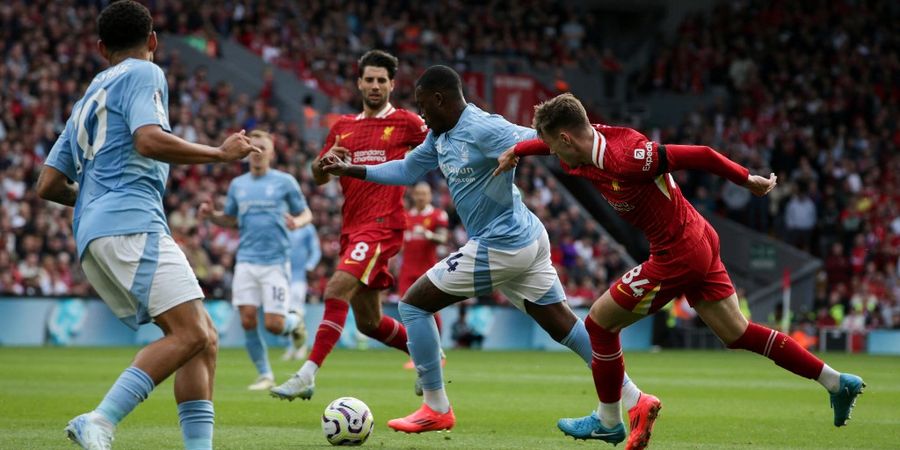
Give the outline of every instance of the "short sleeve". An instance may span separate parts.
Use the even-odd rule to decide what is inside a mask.
[[[475,143],[484,155],[493,158],[499,158],[502,153],[519,142],[536,138],[536,133],[533,129],[513,124],[500,116],[492,115],[486,121],[483,125],[476,128],[474,139]]]
[[[229,187],[226,198],[226,201],[224,209],[224,213],[229,216],[236,217],[238,214],[238,207],[235,192],[236,188],[234,182],[232,182]]]
[[[162,70],[154,64],[138,64],[128,80],[132,88],[126,94],[123,104],[123,110],[127,123],[132,134],[139,128],[146,125],[158,125],[166,131],[171,131],[168,115],[168,94],[166,80]]]
[[[449,228],[449,218],[447,212],[443,210],[437,210],[435,216],[435,228]]]
[[[78,180],[77,175],[77,170],[74,156],[72,153],[70,133],[71,119],[54,144],[44,164],[58,170],[73,182]]]
[[[422,143],[426,139],[428,132],[428,128],[422,118],[410,111],[407,125],[406,146],[415,147]]]
[[[297,181],[291,176],[289,175],[285,177],[285,182],[287,185],[287,189],[288,193],[287,198],[290,214],[295,215],[300,214],[308,208],[306,200]]]

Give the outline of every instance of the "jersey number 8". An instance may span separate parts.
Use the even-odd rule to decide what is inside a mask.
[[[356,244],[355,249],[351,252],[350,256],[353,260],[357,261],[361,261],[365,260],[367,251],[369,250],[369,246],[364,242],[360,242]]]

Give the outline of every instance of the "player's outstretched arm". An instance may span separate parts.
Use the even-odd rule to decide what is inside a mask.
[[[238,133],[233,133],[218,148],[189,142],[165,131],[157,125],[147,125],[139,128],[135,131],[133,136],[135,147],[142,156],[165,162],[179,164],[198,164],[226,162],[242,159],[252,152],[261,152],[262,150],[252,145],[244,130]]]
[[[300,214],[295,216],[285,212],[285,219],[287,228],[292,231],[301,228],[306,225],[312,222],[313,217],[311,211],[307,208]]]
[[[56,168],[45,165],[41,170],[37,184],[37,193],[43,199],[72,207],[74,207],[78,193],[78,184],[70,181],[67,176]]]
[[[522,141],[504,151],[498,159],[498,168],[494,171],[493,176],[497,176],[516,167],[519,161],[520,157],[534,155],[547,155],[551,154],[548,146],[540,139],[531,139]]]
[[[197,212],[197,218],[200,220],[207,220],[219,226],[229,228],[238,228],[238,222],[236,217],[225,214],[224,211],[215,210],[210,202],[204,202],[199,205]]]
[[[423,143],[401,160],[396,160],[370,166],[350,164],[348,157],[340,158],[337,154],[326,155],[321,162],[323,171],[336,176],[348,176],[380,184],[391,185],[408,185],[414,183],[427,172],[437,167],[437,157],[430,145]]]

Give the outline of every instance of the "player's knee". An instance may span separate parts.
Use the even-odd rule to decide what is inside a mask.
[[[265,327],[267,331],[273,334],[280,334],[284,332],[284,328],[285,326],[283,318],[282,320],[271,320],[273,321],[266,320]]]
[[[213,327],[203,324],[181,333],[181,340],[189,353],[194,355],[207,350],[213,342],[217,344],[217,337],[215,337],[215,330]]]
[[[241,314],[241,324],[244,330],[252,330],[258,326],[257,319],[255,314]]]
[[[209,355],[215,357],[217,354],[219,346],[219,342],[218,333],[215,327],[210,326],[212,327],[208,327],[207,334],[207,345],[204,351]]]

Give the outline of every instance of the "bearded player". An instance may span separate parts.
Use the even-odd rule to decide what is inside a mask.
[[[710,224],[687,202],[670,173],[677,170],[702,170],[718,175],[762,197],[777,185],[774,174],[767,178],[755,175],[707,146],[656,144],[634,129],[590,124],[583,105],[572,94],[563,94],[536,107],[534,126],[540,139],[519,143],[501,156],[498,173],[514,166],[518,156],[533,154],[556,154],[567,173],[589,179],[621,216],[644,232],[650,243],[650,258],[621,277],[592,305],[589,315],[584,321],[591,339],[593,379],[600,402],[598,411],[581,418],[559,420],[558,426],[565,434],[578,438],[620,442],[625,437],[619,406],[622,377],[625,369],[619,334],[623,328],[657,311],[674,298],[684,295],[703,320],[728,347],[756,352],[797,375],[818,381],[830,394],[835,426],[845,426],[857,398],[865,385],[859,376],[837,372],[785,334],[748,321],[741,312],[734,287],[719,256],[719,237]],[[629,448],[642,448],[649,436],[629,438]]]
[[[381,313],[380,292],[391,287],[394,280],[388,269],[388,261],[400,251],[407,220],[402,201],[405,188],[401,186],[382,186],[346,177],[340,180],[344,197],[340,261],[325,290],[325,312],[308,359],[290,380],[270,390],[274,397],[291,400],[297,398],[310,399],[314,391],[316,373],[339,339],[351,306],[360,332],[389,346],[408,353],[406,330],[400,322]],[[372,50],[363,55],[358,64],[359,70],[358,87],[363,97],[363,112],[357,115],[344,115],[330,130],[324,148],[312,165],[315,181],[320,185],[330,182],[331,176],[321,170],[319,162],[324,156],[333,154],[348,155],[354,164],[369,165],[402,159],[410,148],[419,145],[428,132],[422,119],[412,112],[395,108],[389,101],[398,65],[396,57],[382,51]]]

